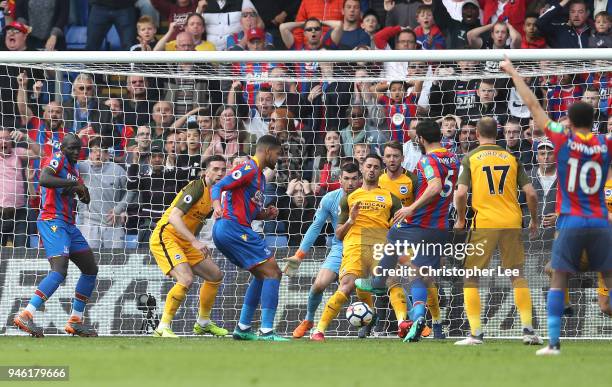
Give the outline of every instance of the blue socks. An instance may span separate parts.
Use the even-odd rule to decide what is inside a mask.
[[[417,278],[412,282],[411,287],[411,296],[412,294],[413,307],[411,311],[411,316],[414,321],[420,317],[424,317],[426,313],[427,288],[424,282],[421,278]]]
[[[95,285],[96,279],[96,275],[81,274],[78,281],[76,285],[75,294],[72,305],[73,312],[72,314],[81,317],[85,308],[86,304],[92,293]]]
[[[262,332],[266,333],[273,330],[275,315],[278,304],[278,300],[280,283],[279,279],[266,278],[263,281],[261,296],[261,305],[262,309],[261,318],[261,328]]]
[[[564,289],[550,289],[547,298],[547,317],[549,340],[550,346],[558,346],[560,342],[561,320],[564,308]]]
[[[29,305],[33,306],[37,311],[47,299],[52,296],[59,286],[65,279],[65,277],[59,273],[52,270],[41,282],[29,302]]]
[[[318,307],[322,301],[323,295],[323,293],[315,293],[311,290],[309,294],[308,300],[306,317],[305,319],[309,321],[314,321],[315,314]]]
[[[260,301],[262,290],[263,280],[258,280],[257,278],[253,278],[247,289],[244,299],[243,305],[241,310],[239,322],[239,326],[241,329],[245,329],[251,326],[252,321],[254,313]]]

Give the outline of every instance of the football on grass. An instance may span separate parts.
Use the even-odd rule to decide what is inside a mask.
[[[364,302],[355,302],[348,307],[346,311],[346,317],[351,325],[356,327],[360,327],[368,325],[372,320],[374,316],[373,310]]]

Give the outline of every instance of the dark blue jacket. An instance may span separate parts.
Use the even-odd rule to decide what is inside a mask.
[[[548,44],[552,48],[589,48],[588,41],[591,34],[591,27],[586,24],[580,32],[569,24],[567,14],[563,8],[559,4],[556,0],[551,2],[553,6],[546,12],[538,18],[536,25],[545,38]]]

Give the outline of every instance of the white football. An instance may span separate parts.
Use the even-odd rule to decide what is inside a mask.
[[[373,310],[364,302],[359,301],[352,304],[347,308],[346,313],[346,317],[350,324],[356,327],[360,327],[368,325],[372,320],[374,316]]]

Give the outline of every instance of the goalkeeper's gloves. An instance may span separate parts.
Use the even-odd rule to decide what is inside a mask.
[[[293,276],[299,271],[299,267],[303,259],[306,255],[306,253],[298,249],[294,255],[285,259],[285,263],[283,268],[283,272],[288,276]]]

